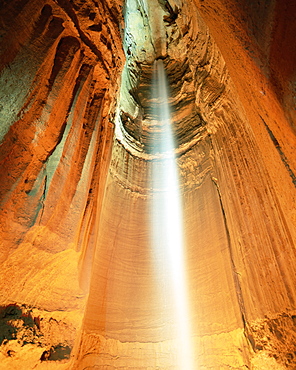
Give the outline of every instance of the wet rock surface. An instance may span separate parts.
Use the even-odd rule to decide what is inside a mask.
[[[264,319],[251,322],[247,330],[248,337],[257,356],[260,356],[260,353],[264,353],[269,357],[274,359],[285,368],[291,368],[295,367],[295,346],[296,326],[295,328],[296,315],[292,313],[283,313],[276,316],[272,315],[267,315]]]
[[[55,314],[42,311],[36,308],[24,305],[12,304],[0,307],[0,331],[1,335],[0,340],[0,351],[1,363],[0,368],[3,369],[22,367],[32,368],[45,361],[57,361],[60,363],[65,363],[69,361],[70,355],[74,344],[76,331],[74,327],[67,318],[62,319],[60,314],[60,319],[54,318]]]

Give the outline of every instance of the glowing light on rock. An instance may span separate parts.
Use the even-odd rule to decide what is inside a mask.
[[[162,293],[166,296],[161,298],[162,304],[171,305],[171,309],[163,308],[170,313],[167,324],[173,328],[170,334],[176,345],[177,369],[190,370],[197,369],[194,365],[192,335],[190,324],[190,313],[188,291],[188,285],[186,277],[186,266],[182,224],[183,220],[179,182],[176,160],[174,152],[175,146],[171,127],[166,74],[162,60],[157,60],[155,64],[153,98],[155,105],[154,115],[158,120],[153,138],[151,150],[155,157],[152,163],[152,200],[153,250],[156,269],[159,276],[159,284],[163,285]]]

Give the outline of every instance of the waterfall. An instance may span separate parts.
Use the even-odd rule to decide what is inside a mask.
[[[158,121],[157,128],[153,136],[153,142],[151,146],[151,151],[155,158],[152,162],[152,243],[152,247],[159,277],[159,284],[163,287],[162,292],[165,296],[161,298],[162,304],[172,306],[170,310],[171,314],[168,319],[172,328],[171,337],[176,344],[176,354],[177,368],[184,370],[194,370],[192,335],[190,321],[190,309],[186,271],[185,250],[183,236],[183,218],[179,179],[176,159],[174,138],[171,126],[167,80],[165,69],[162,59],[155,61],[152,95],[152,99],[155,105],[154,116]]]

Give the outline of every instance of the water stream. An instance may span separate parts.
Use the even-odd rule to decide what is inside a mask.
[[[156,158],[152,164],[152,228],[153,238],[152,238],[154,258],[159,276],[159,284],[163,287],[162,294],[166,295],[162,299],[163,304],[169,304],[171,315],[168,319],[167,325],[172,326],[171,337],[176,344],[176,354],[177,368],[184,370],[194,370],[192,335],[190,321],[190,308],[188,290],[188,284],[186,276],[186,261],[183,234],[183,219],[178,170],[175,154],[175,146],[170,115],[167,77],[162,59],[155,62],[153,85],[153,98],[156,107],[154,115],[158,120],[158,129],[154,136],[152,151]]]

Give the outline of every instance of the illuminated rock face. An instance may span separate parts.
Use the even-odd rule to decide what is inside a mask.
[[[167,71],[170,88],[170,100],[182,194],[188,279],[196,369],[295,369],[295,357],[295,265],[295,129],[294,120],[295,52],[293,46],[295,4],[288,2],[230,0],[198,1],[150,1],[146,3],[129,0],[126,7],[124,33],[121,2],[35,1],[9,1],[1,6],[1,129],[2,143],[0,147],[1,177],[1,276],[0,369],[53,368],[92,369],[176,369],[174,345],[170,332],[175,323],[170,322],[172,307],[164,305],[163,277],[156,274],[152,256],[150,215],[152,162],[160,159],[151,152],[151,131],[160,129],[153,116],[151,91],[153,60],[162,58]],[[121,36],[126,57],[125,69]]]
[[[97,236],[96,231],[105,179],[109,162],[113,130],[109,115],[113,105],[124,57],[121,47],[120,27],[122,20],[120,3],[85,3],[62,1],[37,1],[1,2],[1,117],[1,128],[2,142],[0,150],[1,172],[1,309],[3,313],[3,327],[7,329],[1,340],[1,368],[28,369],[43,363],[50,354],[51,347],[63,349],[54,357],[66,361],[73,346],[82,320],[93,251]],[[15,303],[21,312],[28,312],[34,323],[22,331],[22,313],[10,317],[5,306]],[[15,334],[20,342],[13,340]]]

